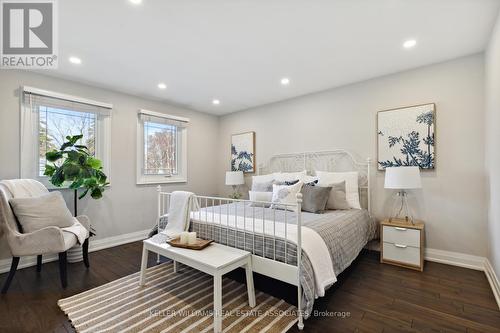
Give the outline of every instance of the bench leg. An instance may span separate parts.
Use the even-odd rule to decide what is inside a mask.
[[[143,286],[145,283],[145,278],[147,266],[148,258],[148,252],[147,248],[143,245],[143,250],[142,254],[141,267],[139,283],[140,286]]]
[[[220,333],[222,330],[222,276],[218,274],[217,274],[215,275],[214,276],[214,303],[213,301],[214,307],[214,332],[216,333]]]
[[[176,261],[174,259],[173,262],[173,272],[176,273],[177,273],[178,266]]]
[[[253,272],[251,266],[251,259],[250,256],[246,265],[245,264],[246,278],[247,288],[249,304],[252,308],[256,306],[255,293],[253,279]]]

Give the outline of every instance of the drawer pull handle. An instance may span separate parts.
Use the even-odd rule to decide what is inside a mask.
[[[407,245],[395,244],[394,244],[396,247],[401,248],[407,248]]]
[[[407,231],[407,228],[399,227],[395,227],[396,230],[403,231]]]

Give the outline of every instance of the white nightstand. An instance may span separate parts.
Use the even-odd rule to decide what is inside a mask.
[[[380,259],[381,263],[385,263],[422,271],[424,264],[424,223],[420,221],[416,221],[412,224],[403,220],[398,220],[394,219],[390,221],[386,220],[381,222],[381,255]]]

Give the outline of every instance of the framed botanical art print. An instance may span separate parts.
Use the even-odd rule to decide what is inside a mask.
[[[242,171],[245,173],[251,173],[255,172],[255,132],[244,132],[246,133],[234,134],[231,137],[231,171]]]
[[[378,161],[378,169],[383,170],[388,167],[409,166],[417,166],[423,169],[435,169],[435,104],[431,103],[388,110],[378,112],[377,117]]]

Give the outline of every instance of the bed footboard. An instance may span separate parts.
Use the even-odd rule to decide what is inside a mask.
[[[275,204],[267,202],[204,196],[195,196],[194,200],[199,204],[200,208],[191,211],[191,220],[201,238],[212,239],[221,244],[246,250],[252,253],[252,261],[253,271],[288,283],[297,286],[298,328],[304,328],[303,316],[301,276],[302,244],[302,218],[301,214],[302,194],[298,193],[296,197],[296,202],[292,204]],[[160,219],[169,213],[171,193],[165,192],[158,185],[158,231],[160,231]],[[276,218],[277,212],[283,217],[279,222]],[[291,211],[297,212],[293,217]]]

